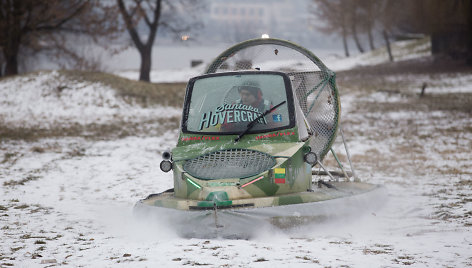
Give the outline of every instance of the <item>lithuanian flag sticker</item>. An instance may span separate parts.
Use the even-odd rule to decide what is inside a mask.
[[[283,184],[285,183],[285,179],[286,175],[285,168],[275,168],[274,177],[274,182],[277,184]]]

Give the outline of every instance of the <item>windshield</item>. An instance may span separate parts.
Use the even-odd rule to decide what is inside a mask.
[[[290,105],[283,105],[258,120],[248,133],[257,133],[292,127],[294,123],[292,112],[293,108],[289,78],[285,74],[274,72],[238,72],[236,73],[222,73],[195,78],[190,81],[184,110],[183,131],[187,132],[229,134],[238,134],[246,130],[248,124],[266,111],[285,100]]]

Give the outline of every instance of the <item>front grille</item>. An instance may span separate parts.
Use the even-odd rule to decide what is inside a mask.
[[[276,162],[273,157],[265,153],[253,150],[243,149],[230,149],[215,152],[208,154],[186,161],[183,166],[185,171],[196,178],[210,180],[216,179],[237,178],[244,178],[256,175],[273,167]]]

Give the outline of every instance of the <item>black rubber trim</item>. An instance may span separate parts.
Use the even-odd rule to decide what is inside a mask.
[[[146,200],[152,198],[156,196],[158,196],[164,193],[167,193],[174,192],[174,188],[170,188],[172,189],[169,189],[165,191],[164,192],[151,194],[149,195],[144,199],[142,200]]]

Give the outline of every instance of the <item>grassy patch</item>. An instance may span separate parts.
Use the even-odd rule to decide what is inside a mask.
[[[67,126],[59,126],[51,128],[5,128],[4,126],[0,126],[0,138],[14,140],[25,140],[32,141],[50,137],[77,137],[77,136],[90,139],[115,138],[123,138],[128,136],[151,135],[162,135],[166,130],[179,128],[180,117],[172,117],[170,118],[158,118],[141,122],[128,122],[119,120],[106,124],[96,124],[84,125],[74,124]],[[15,155],[11,155],[5,156],[3,162],[5,162],[12,158]],[[41,149],[37,149],[36,152],[41,152]]]
[[[15,252],[24,248],[25,247],[14,247],[9,249],[13,252]]]
[[[373,255],[386,254],[390,254],[390,251],[388,251],[380,249],[367,249],[366,247],[363,251],[363,252],[365,255],[369,254]]]
[[[413,95],[409,97],[407,102],[385,102],[359,101],[356,105],[356,109],[362,112],[376,113],[383,112],[381,113],[400,111],[456,111],[468,113],[472,113],[472,93],[456,93],[452,94],[435,94],[429,95],[427,94],[422,97],[414,96]]]
[[[14,180],[7,181],[3,183],[3,186],[12,186],[23,185],[27,182],[36,180],[40,178],[39,176],[29,175],[27,177],[18,181]]]
[[[11,159],[17,155],[17,153],[6,152],[4,155],[4,157],[1,163],[2,163],[2,164],[7,162]],[[0,127],[0,134],[1,132],[1,125]],[[0,136],[1,138],[1,133]]]
[[[35,146],[31,148],[31,151],[37,153],[44,153],[45,151],[45,149],[41,147],[37,146]]]
[[[305,260],[306,261],[310,261],[310,262],[319,264],[319,261],[315,259],[313,259],[307,256],[302,256],[304,257],[300,256],[296,256],[297,259]]]
[[[49,209],[51,208],[44,207],[38,204],[34,204],[29,212],[31,214],[40,212],[44,214],[49,214]]]
[[[455,184],[455,186],[462,187],[472,187],[472,179],[463,179],[461,180]]]
[[[47,127],[35,127],[31,128],[19,127],[10,127],[0,124],[0,138],[8,140],[35,140],[52,137],[75,137],[79,136],[87,138],[120,138],[128,136],[138,136],[142,134],[149,135],[159,135],[169,129],[176,129],[180,120],[180,116],[176,116],[171,118],[157,118],[141,119],[137,122],[123,118],[117,118],[110,122],[99,124],[94,123],[85,125],[64,122],[59,124]],[[98,83],[112,88],[117,92],[117,96],[122,98],[125,101],[133,105],[139,105],[143,107],[158,106],[182,107],[185,95],[186,83],[149,83],[127,79],[111,74],[98,72],[78,71],[71,71],[63,70],[58,72],[69,79],[66,80],[74,82]],[[15,153],[6,153],[0,163],[5,163],[15,158]],[[44,148],[38,147],[33,147],[32,152],[41,153],[45,152]],[[58,93],[67,87],[61,86],[57,89]]]
[[[24,209],[29,207],[29,205],[23,204],[24,205],[15,206],[14,209]]]
[[[440,94],[428,94],[426,90],[426,94],[422,97],[412,101],[412,104],[423,105],[427,106],[431,110],[441,110],[456,111],[460,111],[468,113],[472,113],[472,93],[462,93]]]
[[[63,70],[59,72],[73,80],[80,81],[84,81],[96,83],[101,83],[115,89],[119,95],[129,98],[144,106],[158,104],[166,106],[181,107],[185,95],[186,83],[150,83],[123,78],[109,73],[82,71],[71,71]]]
[[[413,257],[409,256],[400,256],[395,259],[393,259],[394,262],[398,264],[407,265],[413,265],[415,262]]]

